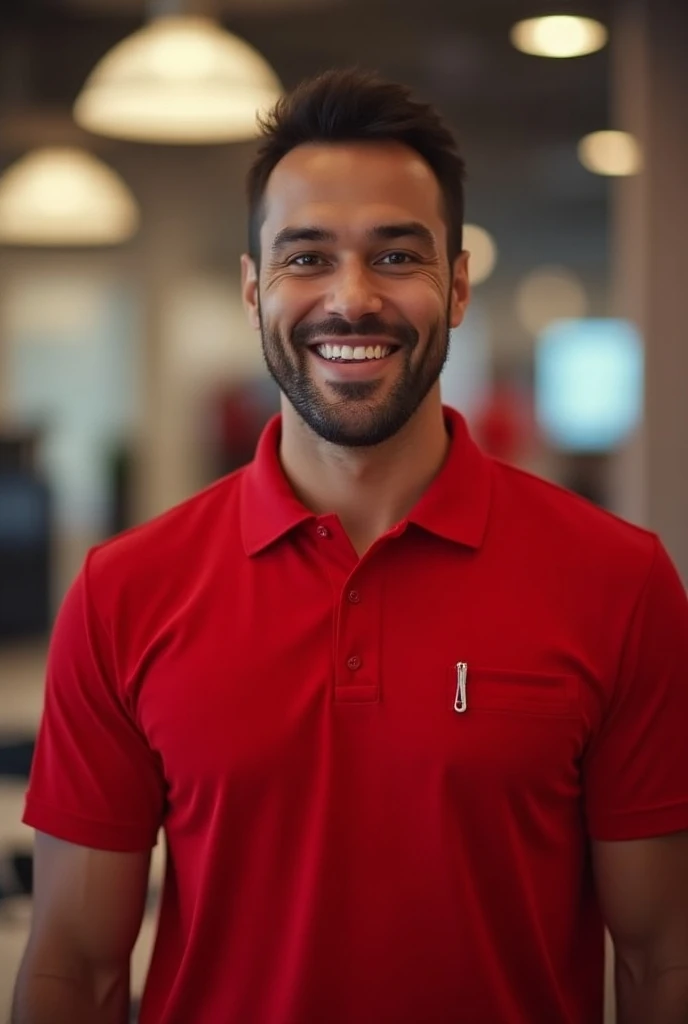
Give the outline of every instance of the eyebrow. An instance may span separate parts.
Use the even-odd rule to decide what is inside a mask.
[[[286,227],[280,230],[276,235],[271,246],[271,251],[275,253],[292,244],[299,242],[335,242],[337,235],[332,231],[321,228],[304,226],[302,227]]]
[[[409,237],[418,239],[432,249],[436,247],[435,239],[431,231],[419,221],[410,221],[408,222],[376,225],[367,232],[367,237],[371,240],[378,241],[382,240],[389,241]],[[313,226],[304,226],[300,227],[285,227],[276,234],[271,246],[272,253],[276,253],[289,245],[300,242],[337,242],[337,236],[334,231]]]
[[[431,231],[423,224],[417,221],[412,221],[401,223],[375,226],[368,232],[369,237],[375,240],[394,240],[409,237],[414,238],[426,244],[431,248],[435,249],[435,238]]]

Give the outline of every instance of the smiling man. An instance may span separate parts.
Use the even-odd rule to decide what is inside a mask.
[[[267,213],[262,232],[270,240],[259,288],[255,270],[259,259],[245,259],[245,273],[250,285],[248,297],[257,327],[261,322],[267,364],[293,409],[312,434],[341,447],[373,447],[395,436],[410,420],[437,381],[447,355],[448,329],[459,322],[467,297],[465,257],[450,263],[438,184],[429,166],[415,153],[399,143],[302,145],[284,157],[270,178],[264,201]],[[378,286],[371,290],[365,278],[373,273]],[[293,220],[300,226],[277,227]]]
[[[141,1009],[142,1024],[601,1024],[605,923],[616,943],[618,1024],[684,1024],[688,1019],[688,607],[683,587],[658,539],[547,483],[487,458],[474,445],[459,413],[442,406],[439,383],[451,328],[460,325],[469,299],[468,254],[462,250],[463,168],[451,135],[433,109],[412,100],[404,88],[355,72],[330,72],[284,97],[263,127],[263,141],[249,177],[250,247],[242,262],[244,302],[282,396],[282,413],[266,427],[253,463],[155,520],[93,549],[62,607],[51,643],[45,706],[24,817],[36,829],[35,920],[16,988],[15,1024],[124,1024],[129,1010],[129,959],[143,913],[150,848],[164,828],[168,864],[158,934]]]

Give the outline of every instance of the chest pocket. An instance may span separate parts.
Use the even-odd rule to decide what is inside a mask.
[[[467,665],[464,689],[459,686],[459,666],[453,667],[447,697],[450,708],[454,714],[458,714],[457,707],[465,706],[465,714],[470,715],[472,711],[491,714],[501,714],[561,718],[576,718],[580,712],[580,699],[579,680],[572,675],[504,670],[495,670]]]
[[[521,820],[537,821],[542,807],[558,808],[567,814],[576,816],[581,784],[578,763],[585,740],[585,725],[581,711],[582,682],[576,675],[489,668],[469,663],[466,678],[466,711],[460,714],[455,709],[458,679],[456,667],[452,669],[443,710],[444,727],[438,733],[438,755],[443,745],[445,782],[464,813],[470,808],[510,806]],[[466,779],[471,780],[471,788],[466,788]]]

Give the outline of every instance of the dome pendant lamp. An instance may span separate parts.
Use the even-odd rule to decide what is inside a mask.
[[[248,139],[257,135],[256,116],[272,107],[281,93],[280,81],[260,53],[245,41],[228,32],[215,20],[202,14],[190,13],[165,13],[152,18],[140,29],[113,47],[93,69],[75,103],[74,118],[81,127],[95,133],[121,139],[167,144],[192,144],[225,143]]]

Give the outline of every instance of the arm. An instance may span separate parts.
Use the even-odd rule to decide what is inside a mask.
[[[108,852],[71,844],[38,832],[35,841],[33,918],[30,937],[17,979],[11,1024],[127,1024],[130,1006],[129,975],[130,958],[142,921],[147,891],[150,851],[132,853]]]
[[[618,1024],[688,1024],[688,831],[655,838],[613,842],[593,841],[593,862],[601,908],[615,947],[615,972]]]

